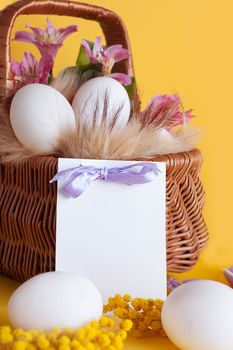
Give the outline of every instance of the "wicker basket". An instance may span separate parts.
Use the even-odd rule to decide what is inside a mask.
[[[38,273],[53,270],[55,266],[55,249],[56,239],[55,235],[56,221],[56,185],[48,183],[57,171],[57,158],[51,157],[35,157],[18,164],[0,164],[0,273],[21,280],[25,280]],[[199,174],[202,158],[199,150],[195,149],[189,152],[159,156],[152,159],[158,161],[166,161],[167,165],[167,267],[169,272],[181,272],[190,269],[197,261],[200,253],[206,245],[208,235],[202,212],[204,201],[204,193]],[[126,29],[120,18],[115,14],[103,8],[68,1],[54,0],[22,0],[8,7],[0,13],[0,43],[1,47],[0,64],[0,88],[1,96],[5,96],[12,85],[10,69],[10,42],[11,30],[17,16],[21,14],[52,14],[78,17],[98,21],[104,33],[108,45],[121,44],[130,51],[130,45]],[[116,64],[116,70],[129,74],[133,73],[132,59]]]

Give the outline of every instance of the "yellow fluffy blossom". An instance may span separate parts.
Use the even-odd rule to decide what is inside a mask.
[[[61,329],[57,328],[47,332],[46,331],[34,330],[25,331],[21,329],[12,329],[9,327],[0,327],[0,350],[121,350],[123,347],[123,341],[126,337],[132,325],[131,320],[125,320],[120,323],[119,330],[114,332],[113,330],[116,326],[114,321],[112,318],[103,316],[99,321],[93,321],[77,330],[67,329],[63,331]]]
[[[123,296],[117,295],[114,297],[109,298],[107,305],[104,306],[104,313],[113,312],[114,314],[125,322],[126,331],[129,331],[127,326],[130,319],[132,324],[129,334],[136,337],[144,337],[153,336],[159,334],[164,336],[165,333],[162,327],[161,318],[161,310],[163,305],[163,301],[158,299],[157,300],[151,299],[137,298],[133,299],[128,295]]]
[[[121,319],[121,322],[116,325],[112,317],[103,316],[97,321],[93,321],[86,325],[76,330],[69,328],[63,330],[56,328],[50,331],[42,331],[34,329],[27,331],[19,328],[13,329],[7,326],[0,327],[0,350],[121,350],[128,333],[136,337],[154,336],[158,334],[165,335],[161,322],[161,310],[164,302],[160,300],[146,299],[140,298],[132,299],[130,295],[126,295],[122,296],[118,294],[114,297],[109,298],[108,304],[104,306],[104,313],[113,312],[115,316]]]

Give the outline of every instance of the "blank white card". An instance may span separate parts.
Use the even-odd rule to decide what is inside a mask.
[[[130,186],[101,180],[93,181],[83,194],[74,199],[64,194],[61,190],[62,181],[58,182],[57,198],[56,249],[56,271],[75,271],[91,280],[101,292],[104,302],[109,297],[118,294],[129,294],[134,297],[155,298],[165,299],[166,295],[166,233],[165,220],[166,164],[158,161],[157,165],[160,171],[155,180],[149,183]],[[133,161],[122,161],[70,159],[59,158],[58,171],[75,167],[80,165],[102,167],[120,167],[137,163]]]

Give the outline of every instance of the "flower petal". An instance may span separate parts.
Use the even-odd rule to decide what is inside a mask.
[[[13,61],[12,64],[12,72],[14,76],[14,85],[16,89],[28,84],[35,83],[39,83],[48,84],[49,77],[54,63],[53,58],[51,55],[46,54],[42,56],[38,64],[37,60],[31,53],[27,52],[22,56],[22,62],[20,63]]]
[[[161,105],[165,106],[169,106],[172,104],[176,105],[178,111],[180,100],[179,96],[174,94],[170,95],[155,94],[151,99],[148,104],[148,106],[154,105],[155,106],[161,106]]]
[[[100,57],[99,56],[102,51],[103,53],[103,48],[101,42],[101,37],[96,37],[93,48],[93,54],[94,58]]]
[[[53,24],[49,19],[48,17],[46,21],[47,21],[47,26],[46,30],[50,36],[51,35],[55,32],[56,32],[56,28]]]
[[[193,117],[192,113],[192,109],[189,109],[191,110],[180,112],[182,111],[179,111],[174,114],[173,123],[172,127],[180,125],[184,125],[183,124],[191,121]]]
[[[131,77],[123,73],[113,73],[108,76],[113,77],[111,78],[115,79],[121,83],[122,84],[127,86],[131,84]]]
[[[112,59],[116,62],[123,61],[121,60],[127,59],[130,57],[129,53],[127,49],[122,48],[122,45],[113,45],[109,47],[104,51],[105,56]]]
[[[54,58],[55,57],[59,48],[61,47],[63,42],[69,35],[77,30],[77,25],[71,25],[65,28],[57,29],[56,28],[48,18],[47,21],[47,27],[44,29],[33,27],[27,23],[26,28],[31,29],[32,33],[24,31],[20,31],[15,34],[15,40],[20,41],[29,42],[35,44],[42,56],[46,53],[52,54]]]
[[[22,68],[23,68],[25,72],[29,72],[30,71],[35,70],[38,64],[37,60],[36,59],[31,53],[27,52],[23,55],[22,60]]]
[[[144,111],[140,113],[140,118],[143,124],[152,124],[158,127],[163,127],[169,130],[178,125],[182,125],[185,121],[186,122],[190,121],[192,117],[191,110],[182,112],[180,110],[180,97],[174,94],[172,95],[163,95],[159,94],[152,97]]]
[[[118,44],[116,45],[112,45],[106,48],[105,51],[105,55],[109,57],[113,57],[113,55],[117,52],[122,49],[122,45]]]
[[[57,32],[60,36],[59,41],[58,39],[58,43],[63,43],[64,40],[71,34],[75,32],[77,32],[78,28],[77,25],[71,25],[65,28],[58,29]]]
[[[83,39],[81,42],[81,44],[86,54],[89,58],[92,57],[92,52],[90,47],[87,41]]]
[[[18,62],[14,60],[14,61],[11,62],[11,69],[14,77],[19,76],[21,76],[21,63]]]
[[[83,48],[91,63],[94,64],[98,63],[98,61],[94,58],[90,47],[87,41],[86,40],[82,40],[81,44]]]
[[[19,31],[15,33],[15,38],[12,40],[26,42],[31,43],[35,43],[35,38],[33,34],[26,31]]]
[[[37,40],[42,40],[44,37],[46,33],[46,31],[44,29],[33,27],[28,24],[27,23],[26,28],[27,28],[31,29],[33,33],[32,36],[34,33],[34,39]]]

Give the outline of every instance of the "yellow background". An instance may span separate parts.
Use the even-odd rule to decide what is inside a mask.
[[[118,13],[123,19],[127,26],[132,46],[136,75],[144,106],[153,93],[179,93],[186,108],[192,107],[196,116],[193,125],[199,126],[203,131],[202,140],[200,145],[204,158],[202,176],[206,191],[207,200],[205,210],[205,215],[210,234],[210,241],[208,247],[202,255],[198,264],[192,271],[180,277],[190,276],[223,280],[221,268],[233,264],[232,211],[232,205],[233,191],[231,170],[233,137],[232,133],[233,119],[232,111],[233,55],[232,45],[233,29],[232,18],[233,4],[232,0],[145,0],[141,1],[129,0],[86,0],[85,2],[106,7]],[[98,25],[72,18],[50,18],[58,27],[76,23],[80,25],[80,32],[73,35],[66,41],[64,47],[59,52],[56,64],[56,72],[68,65],[72,65],[75,61],[81,37],[92,40],[100,33]],[[37,16],[27,17],[22,16],[16,22],[16,30],[23,29],[25,23],[41,26],[45,19]],[[31,45],[26,45],[22,43],[12,43],[13,58],[19,60],[25,50],[36,52]],[[0,0],[0,8],[15,2],[11,0]],[[159,348],[174,349],[165,341],[166,345]]]

